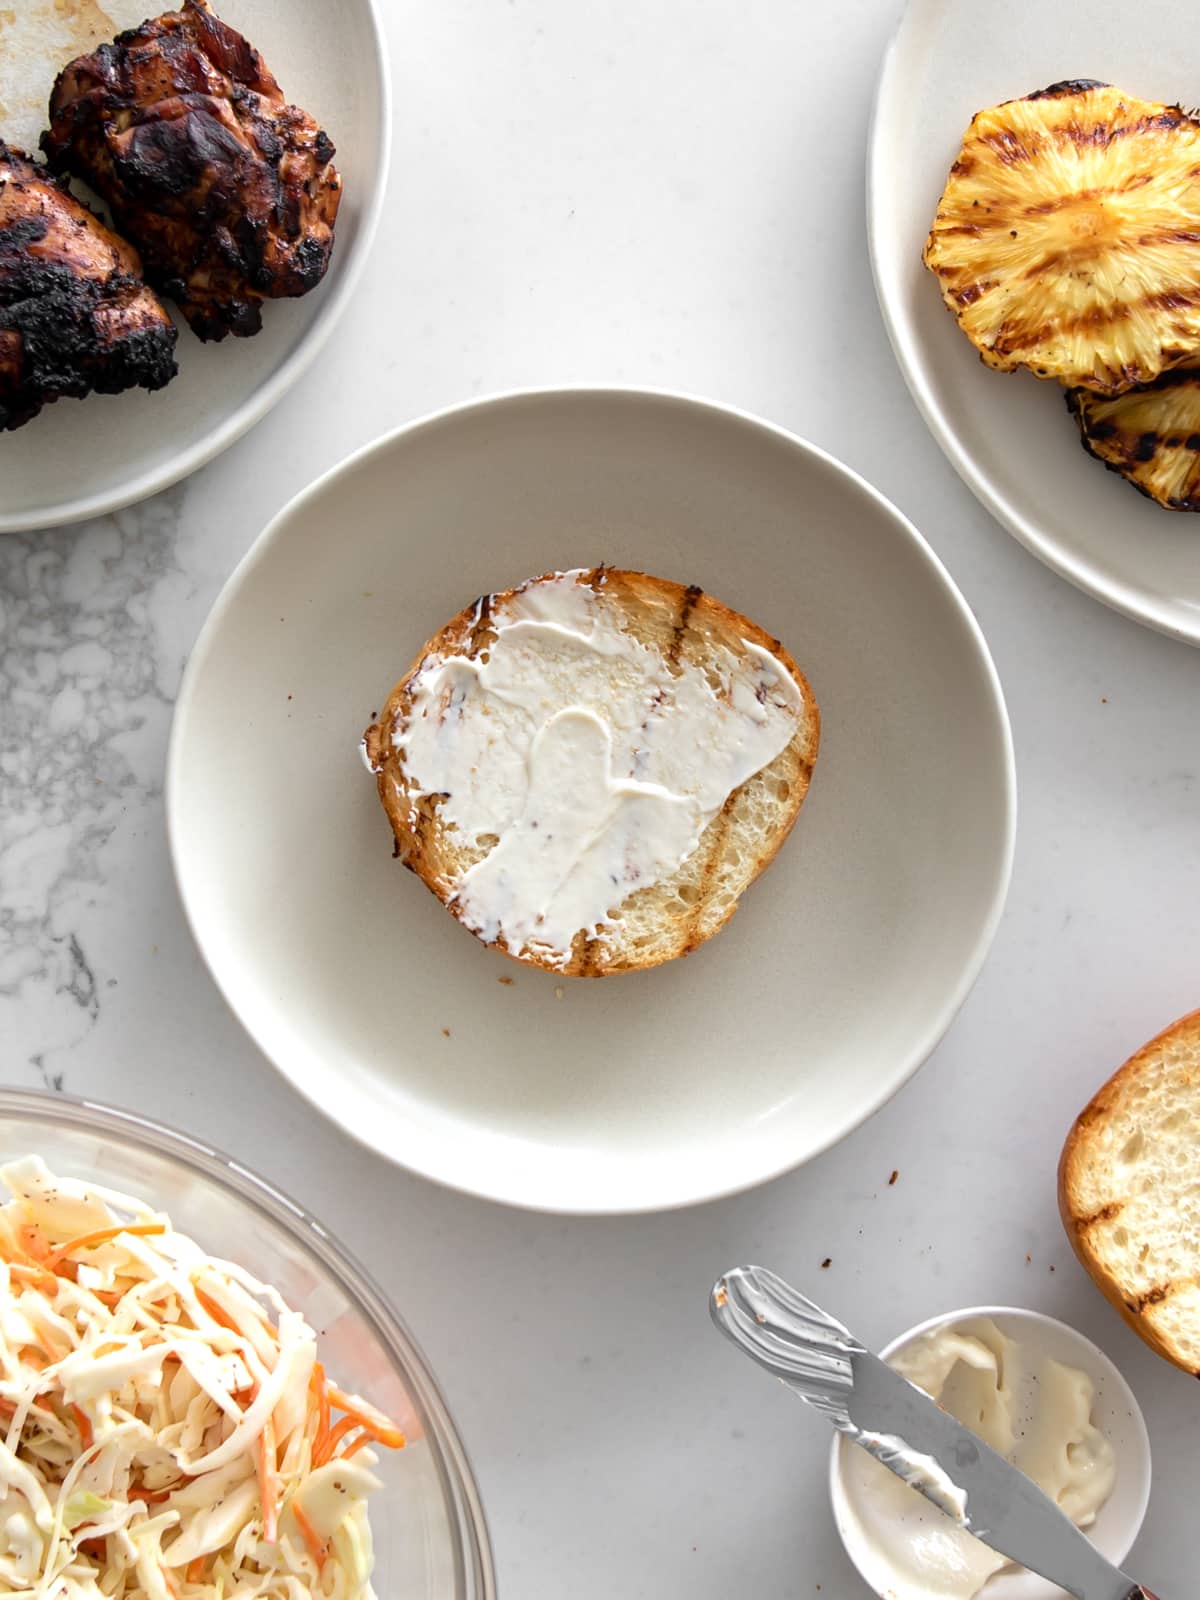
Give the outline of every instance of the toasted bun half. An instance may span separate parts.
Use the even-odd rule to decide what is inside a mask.
[[[537,948],[496,946],[527,963],[572,976],[604,976],[650,967],[687,954],[718,931],[733,915],[740,896],[776,855],[796,820],[805,797],[818,751],[820,720],[814,693],[791,655],[760,627],[700,590],[632,571],[597,567],[579,576],[622,630],[662,655],[675,672],[684,661],[713,672],[730,654],[745,657],[748,643],[770,653],[794,679],[803,697],[793,736],[777,757],[733,791],[703,833],[698,846],[671,876],[630,893],[592,938],[579,931],[564,959],[551,959]],[[457,917],[456,891],[465,872],[488,853],[495,843],[467,837],[439,817],[438,797],[415,794],[395,735],[407,725],[415,676],[431,657],[479,657],[495,637],[490,620],[517,591],[511,590],[472,603],[427,642],[392,692],[382,712],[364,735],[364,750],[393,829],[397,855]],[[521,589],[562,579],[550,573]]]
[[[1059,1172],[1060,1209],[1072,1246],[1097,1285],[1143,1339],[1169,1361],[1200,1377],[1200,1010],[1173,1023],[1122,1066],[1079,1116],[1066,1141]]]

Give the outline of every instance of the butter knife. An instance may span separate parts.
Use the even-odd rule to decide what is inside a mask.
[[[867,1349],[843,1325],[772,1272],[754,1265],[726,1272],[711,1291],[710,1310],[715,1325],[740,1349],[828,1419],[830,1423],[995,1551],[1057,1585],[1078,1600],[1156,1600],[1150,1592],[1113,1567],[1035,1483]]]

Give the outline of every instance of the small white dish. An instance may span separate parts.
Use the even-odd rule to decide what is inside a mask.
[[[879,1353],[885,1361],[928,1333],[979,1318],[990,1318],[1002,1334],[1031,1346],[1049,1358],[1087,1373],[1096,1388],[1092,1419],[1114,1446],[1117,1474],[1113,1492],[1086,1533],[1108,1559],[1119,1567],[1131,1549],[1145,1517],[1151,1488],[1151,1453],[1145,1422],[1133,1392],[1113,1361],[1079,1331],[1041,1312],[1011,1307],[974,1307],[934,1317],[901,1335]],[[853,1495],[847,1492],[846,1469],[858,1447],[838,1435],[831,1451],[830,1488],[835,1520],[847,1554],[865,1582],[879,1595],[895,1598],[903,1594],[885,1550],[868,1537],[865,1519]],[[1023,1569],[1011,1568],[994,1575],[979,1592],[980,1600],[1062,1600],[1062,1590]]]
[[[201,950],[233,1011],[292,1084],[355,1137],[425,1176],[498,1200],[555,1211],[623,1213],[691,1204],[750,1186],[806,1160],[856,1127],[906,1081],[937,1043],[978,973],[1003,905],[1012,856],[1015,794],[1011,740],[1001,692],[979,628],[939,562],[912,526],[860,478],[819,451],[761,421],[696,400],[638,391],[567,390],[518,394],[460,407],[391,434],[325,476],[276,517],[227,584],[197,642],[179,696],[167,770],[167,821],[181,896]],[[392,831],[357,752],[359,737],[426,638],[475,597],[547,571],[606,562],[702,586],[783,639],[810,679],[821,708],[824,744],[796,831],[725,930],[688,959],[620,978],[572,980],[521,966],[475,941],[391,855]]]
[[[387,180],[391,123],[388,57],[374,0],[215,0],[214,10],[258,48],[290,99],[310,112],[331,135],[344,185],[331,264],[323,282],[303,299],[267,303],[262,331],[254,337],[202,345],[178,315],[177,376],[164,390],[60,400],[15,433],[0,433],[0,534],[55,525],[105,514],[168,487],[223,451],[265,415],[306,368],[327,339],[354,291],[378,222]],[[8,64],[0,63],[0,137],[35,155],[55,75],[71,58],[172,7],[170,0],[110,0],[64,6],[61,0],[23,0],[0,46]]]
[[[1134,29],[1118,0],[1094,0],[1084,31],[1073,7],[1021,0],[999,7],[982,0],[910,0],[883,64],[868,151],[868,216],[871,257],[881,308],[899,364],[932,433],[962,478],[992,515],[1053,570],[1112,607],[1158,630],[1200,644],[1200,516],[1163,511],[1083,452],[1059,384],[987,369],[949,314],[920,256],[948,173],[974,112],[1062,80],[1084,77],[1109,81],[1148,99],[1193,104],[1200,70],[1200,35],[1183,25],[1179,0],[1143,0]]]

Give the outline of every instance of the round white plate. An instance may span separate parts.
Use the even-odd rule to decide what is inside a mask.
[[[966,483],[994,516],[1051,568],[1117,610],[1173,636],[1200,644],[1200,516],[1161,510],[1084,452],[1059,385],[1024,374],[1002,375],[985,367],[942,303],[936,282],[920,259],[943,185],[968,123],[977,110],[1065,79],[1084,77],[1110,81],[1141,97],[1192,104],[1200,81],[1200,39],[1177,0],[1143,0],[1133,14],[1114,0],[1094,0],[1083,27],[1078,7],[1025,0],[997,7],[982,0],[911,0],[884,62],[868,151],[868,217],[873,268],[883,314],[901,368],[930,429]]]
[[[683,1205],[748,1186],[806,1160],[856,1126],[900,1086],[937,1043],[979,969],[999,916],[1010,870],[1015,808],[1011,740],[1001,692],[979,629],[936,557],[901,515],[842,465],[766,423],[690,399],[635,391],[565,390],[515,395],[457,408],[388,436],[321,479],[276,518],[229,581],[199,637],[182,686],[168,759],[167,815],[174,862],[190,924],[220,988],[257,1043],[301,1092],[358,1139],[422,1174],[482,1195],[551,1211],[622,1212]],[[704,587],[782,638],[808,674],[822,710],[823,744],[810,794],[793,835],[727,929],[689,958],[638,974],[577,981],[522,967],[477,942],[391,856],[391,829],[357,751],[360,735],[428,635],[475,597],[546,571],[606,561]]]
[[[351,295],[373,236],[386,184],[390,142],[390,95],[386,50],[373,0],[216,0],[214,9],[258,48],[290,99],[310,112],[332,137],[344,186],[331,265],[322,283],[304,299],[267,303],[260,335],[204,345],[177,315],[179,375],[162,391],[59,400],[15,433],[0,433],[0,533],[49,526],[103,514],[156,492],[192,472],[234,442],[275,404],[319,350]],[[17,9],[0,11],[0,137],[34,154],[55,74],[69,59],[172,5],[137,0],[23,0]]]

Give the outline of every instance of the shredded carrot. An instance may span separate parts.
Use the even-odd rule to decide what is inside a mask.
[[[125,1498],[132,1500],[138,1500],[150,1505],[160,1504],[167,1500],[171,1491],[167,1490],[157,1491],[151,1491],[141,1487],[129,1489]]]
[[[331,1417],[329,1396],[323,1364],[318,1361],[314,1363],[310,1384],[315,1388],[318,1408],[318,1424],[313,1446],[313,1464],[319,1464],[324,1458],[324,1451],[330,1429]]]
[[[43,1237],[32,1225],[26,1224],[18,1231],[19,1237],[14,1235],[11,1230],[0,1230],[0,1255],[8,1264],[12,1273],[39,1288],[51,1299],[57,1293],[58,1281],[48,1269],[44,1257],[48,1253]],[[36,1253],[31,1253],[31,1244]]]
[[[46,1257],[46,1264],[54,1268],[69,1254],[77,1250],[94,1248],[124,1234],[139,1236],[161,1235],[167,1231],[165,1223],[140,1223],[114,1226],[96,1230],[67,1241],[53,1248]]]
[[[191,1284],[199,1302],[212,1318],[220,1325],[244,1338],[253,1340],[251,1336],[215,1298],[204,1290],[194,1277]],[[256,1308],[251,1307],[246,1309],[253,1312],[258,1328],[267,1338],[269,1343],[278,1346],[278,1336],[275,1329]]]
[[[26,1253],[19,1240],[19,1230],[13,1220],[0,1214],[0,1251],[7,1260],[22,1260],[27,1259]]]
[[[203,1554],[193,1559],[186,1568],[185,1578],[188,1583],[198,1583],[202,1580],[207,1558]]]
[[[11,1262],[9,1266],[10,1273],[17,1278],[27,1281],[33,1286],[41,1290],[49,1298],[53,1298],[57,1292],[59,1280],[56,1276],[39,1265]]]
[[[17,1407],[15,1402],[5,1397],[0,1397],[0,1415],[11,1418],[16,1414]],[[35,1401],[33,1409],[44,1409],[37,1407]]]
[[[372,1442],[371,1436],[362,1432],[341,1454],[337,1459],[346,1460],[351,1458],[360,1450]]]
[[[41,1231],[35,1224],[24,1224],[20,1229],[20,1243],[28,1257],[39,1264],[48,1264],[52,1253],[49,1245]]]
[[[327,1434],[324,1447],[319,1459],[314,1454],[314,1465],[321,1465],[330,1460],[333,1456],[339,1443],[348,1434],[361,1426],[356,1419],[347,1416],[340,1419]]]
[[[17,1409],[16,1402],[4,1397],[0,1397],[0,1414],[10,1417],[15,1416]],[[29,1410],[47,1417],[54,1418],[55,1414],[51,1408],[43,1403],[34,1400],[30,1403]]]
[[[75,1281],[78,1264],[72,1261],[60,1261],[39,1227],[33,1224],[24,1224],[20,1231],[21,1240],[30,1259],[37,1263],[48,1272]]]
[[[263,1536],[266,1541],[272,1543],[278,1539],[278,1497],[276,1445],[273,1417],[268,1417],[260,1436],[259,1477],[260,1495],[263,1513]]]
[[[243,1331],[219,1303],[198,1286],[194,1285],[196,1296],[202,1306],[218,1324],[240,1336],[244,1336]]]
[[[329,1400],[333,1406],[345,1413],[347,1418],[353,1418],[373,1439],[389,1448],[399,1449],[404,1447],[406,1441],[403,1433],[398,1426],[381,1412],[358,1397],[347,1395],[332,1385],[328,1385]]]
[[[308,1551],[318,1568],[318,1573],[322,1572],[328,1559],[328,1550],[326,1544],[320,1538],[310,1520],[304,1512],[297,1499],[293,1498],[291,1504],[294,1515]]]
[[[38,1348],[50,1364],[56,1363],[60,1358],[59,1354],[46,1337],[43,1332],[35,1328],[35,1337]]]
[[[90,1420],[84,1411],[76,1404],[72,1403],[70,1408],[75,1418],[80,1431],[82,1443],[84,1450],[90,1448],[93,1442],[93,1428]]]

